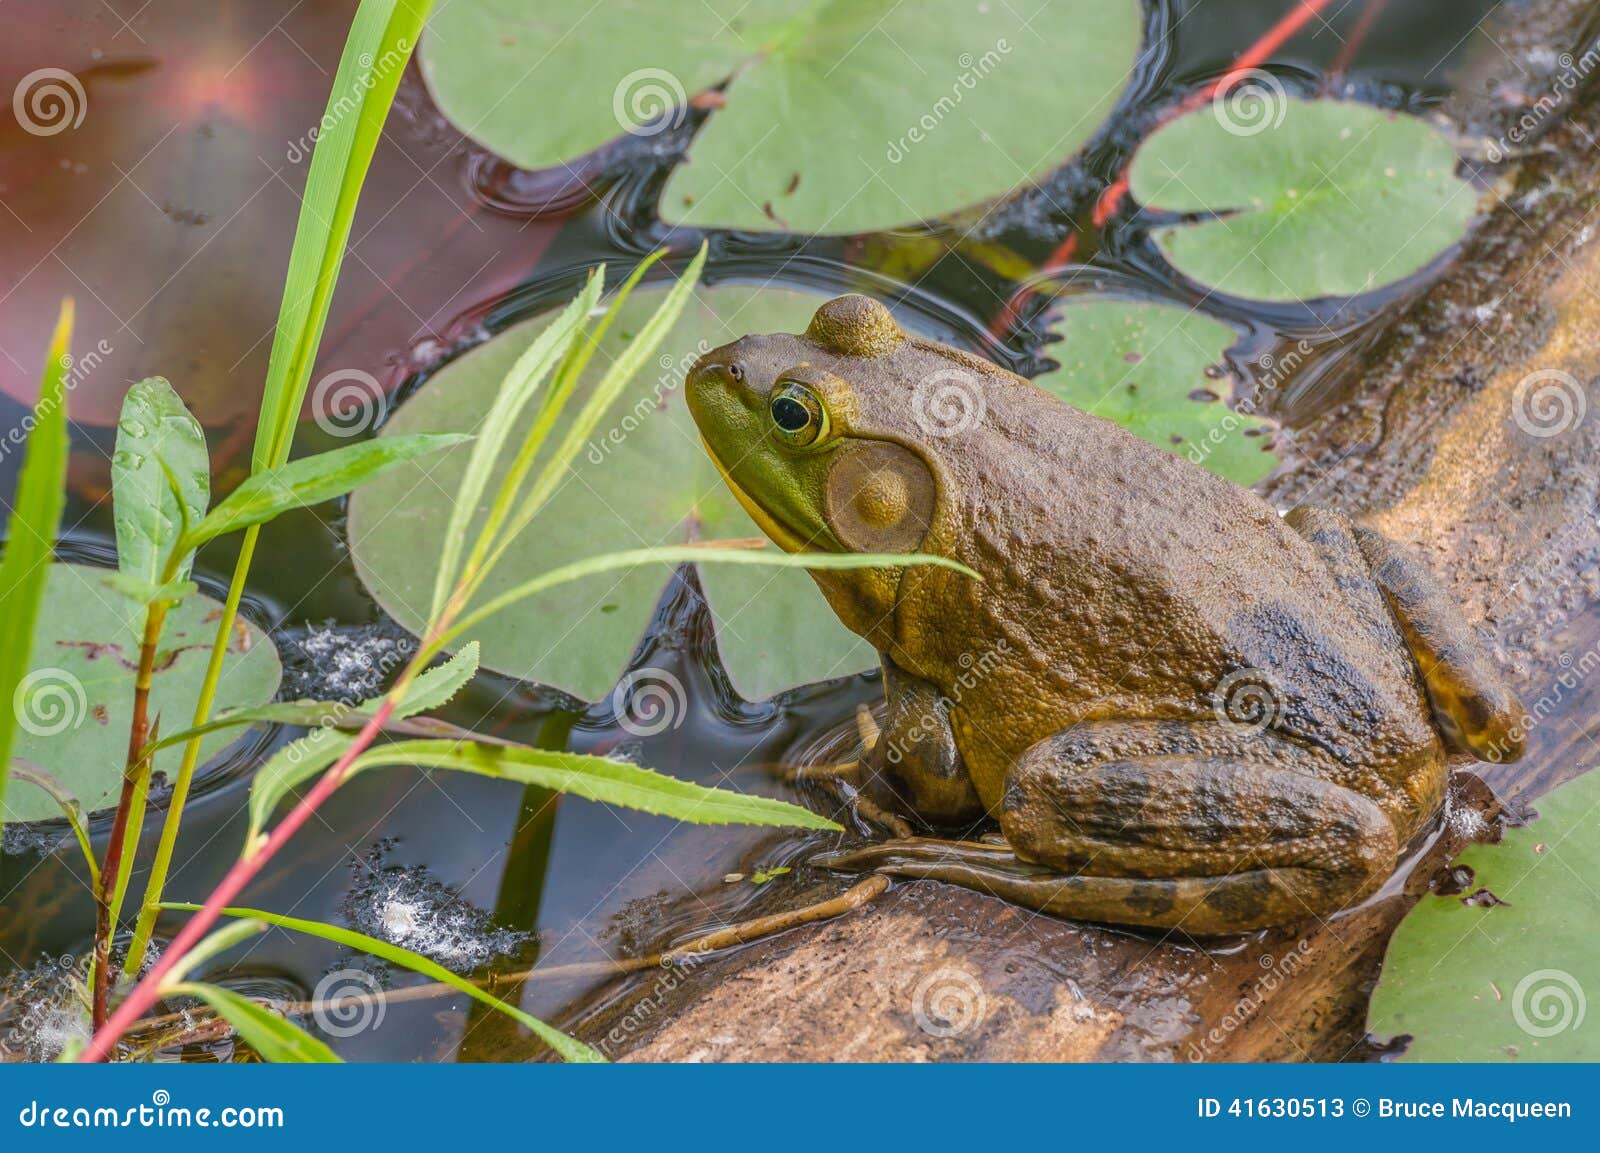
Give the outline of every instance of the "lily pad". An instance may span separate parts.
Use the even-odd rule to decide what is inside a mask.
[[[1241,298],[1278,301],[1353,296],[1402,279],[1421,270],[1463,236],[1476,207],[1471,187],[1455,175],[1457,158],[1452,143],[1428,122],[1353,102],[1290,100],[1270,89],[1261,95],[1267,115],[1245,124],[1230,114],[1227,100],[1198,108],[1159,129],[1137,150],[1129,172],[1131,194],[1148,208],[1201,216],[1153,229],[1153,238],[1167,260],[1184,275],[1221,292]]]
[[[51,566],[30,669],[8,706],[16,709],[20,724],[13,756],[44,768],[91,812],[114,805],[120,788],[130,726],[138,650],[131,638],[144,607],[115,586],[107,569],[58,562]],[[168,613],[151,690],[150,714],[171,731],[188,724],[203,680],[221,604],[197,593],[186,597]],[[258,706],[273,698],[282,672],[277,654],[264,632],[240,620],[218,686],[217,709]],[[27,821],[59,816],[57,804],[42,790],[20,784],[5,791],[6,821]],[[175,774],[183,750],[175,746],[156,755],[154,771]],[[212,756],[236,740],[237,733],[218,732],[202,742],[202,756]]]
[[[806,293],[763,287],[700,288],[668,338],[653,371],[641,374],[610,411],[561,488],[514,544],[477,597],[480,604],[551,567],[607,551],[707,539],[759,537],[760,531],[728,491],[704,451],[681,389],[686,370],[701,353],[750,332],[803,331],[821,298]],[[500,613],[478,635],[484,666],[593,700],[611,691],[642,638],[671,572],[665,565],[608,573],[551,590]],[[850,674],[876,665],[874,651],[839,623],[806,573],[707,564],[700,576],[716,625],[720,655],[736,689],[748,699],[762,698],[786,687]],[[349,534],[358,573],[381,605],[407,628],[420,629],[430,604],[442,537],[470,449],[463,446],[397,467],[353,494]],[[504,374],[548,321],[538,318],[517,325],[444,366],[387,422],[382,435],[471,430],[488,411]],[[567,409],[575,413],[604,368],[660,304],[661,289],[642,287],[626,303]],[[520,440],[514,435],[488,487],[492,494]]]
[[[1223,364],[1223,352],[1237,341],[1238,333],[1229,325],[1197,311],[1170,304],[1119,299],[1078,297],[1067,300],[1049,330],[1063,339],[1046,350],[1061,366],[1036,378],[1035,383],[1070,404],[1113,421],[1147,441],[1245,486],[1263,479],[1279,464],[1266,434],[1276,427],[1272,422],[1228,406],[1233,380]]]
[[[662,196],[662,214],[669,222],[708,227],[845,234],[919,223],[1011,191],[1074,155],[1106,118],[1131,73],[1141,34],[1141,6],[1131,0],[1065,0],[1020,7],[969,0],[824,0],[664,0],[644,5],[617,0],[456,0],[436,10],[420,49],[422,71],[443,114],[478,142],[523,168],[543,168],[568,163],[625,133],[649,137],[683,124],[694,95],[726,83]]]
[[[1589,999],[1600,992],[1600,955],[1594,948],[1594,925],[1600,921],[1600,773],[1590,772],[1538,800],[1539,817],[1526,827],[1507,830],[1500,844],[1471,846],[1455,863],[1459,894],[1425,896],[1400,925],[1390,943],[1369,1015],[1369,1031],[1376,1036],[1411,1035],[1403,1060],[1498,1061],[1592,1061],[1600,1059],[1600,1021],[1594,1020]]]

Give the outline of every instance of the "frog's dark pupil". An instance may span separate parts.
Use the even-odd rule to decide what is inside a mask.
[[[812,418],[806,406],[793,397],[781,396],[772,403],[772,416],[778,427],[788,432],[797,432],[805,428]]]

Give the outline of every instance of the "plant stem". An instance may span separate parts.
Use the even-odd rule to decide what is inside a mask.
[[[183,813],[198,763],[202,737],[198,734],[187,742],[174,784],[156,853],[145,889],[144,899],[123,968],[124,974],[130,978],[137,975],[144,961],[159,913],[159,907],[175,850]],[[260,530],[258,525],[246,529],[230,583],[206,672],[197,700],[192,725],[198,728],[209,719],[247,576]]]
[[[92,1003],[92,1019],[96,1029],[105,1024],[110,985],[109,964],[111,940],[114,929],[114,904],[118,903],[117,880],[123,873],[123,859],[133,810],[143,811],[141,782],[147,787],[149,778],[146,746],[149,734],[148,704],[157,647],[167,611],[167,603],[158,601],[147,605],[135,685],[133,711],[121,790],[110,836],[100,871],[100,883],[97,894],[97,916]]]

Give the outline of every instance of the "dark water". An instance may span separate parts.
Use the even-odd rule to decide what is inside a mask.
[[[0,137],[18,223],[0,218],[0,252],[11,317],[0,324],[8,361],[0,424],[15,425],[29,390],[41,322],[64,287],[80,296],[83,334],[109,333],[112,359],[81,400],[64,554],[110,563],[111,521],[104,495],[111,430],[93,423],[134,376],[168,373],[207,420],[222,488],[242,475],[289,236],[303,168],[283,165],[284,143],[318,114],[351,5],[274,6],[170,4],[132,21],[133,36],[92,5],[21,5],[30,29],[9,55],[103,69],[89,84],[93,110],[110,97],[122,125],[84,143]],[[245,903],[390,934],[464,972],[503,971],[636,954],[782,899],[813,844],[778,832],[697,828],[474,778],[386,770],[345,786],[250,889]],[[358,364],[403,393],[457,348],[566,296],[597,260],[619,268],[661,244],[685,252],[700,238],[662,225],[652,211],[671,156],[693,133],[615,146],[579,166],[589,192],[564,175],[517,173],[466,144],[437,117],[412,74],[379,154],[317,373]],[[828,290],[867,290],[898,301],[925,329],[1030,374],[1049,362],[1042,326],[1051,292],[1113,286],[1192,303],[1202,295],[1161,270],[1136,215],[1118,217],[1103,235],[1089,225],[1096,197],[1165,108],[1219,71],[1288,7],[1280,0],[1173,0],[1148,16],[1155,43],[1117,114],[1084,156],[989,218],[975,244],[952,229],[847,238],[712,234],[708,281],[773,279]],[[826,789],[803,796],[778,780],[772,765],[807,753],[848,751],[856,706],[877,696],[876,677],[852,678],[761,704],[737,701],[721,679],[691,576],[670,587],[637,659],[677,673],[692,707],[683,725],[642,741],[621,731],[605,702],[592,707],[486,675],[446,711],[450,720],[535,744],[628,755],[671,774],[839,808]],[[1443,99],[1491,1],[1389,0],[1363,39],[1351,38],[1366,3],[1339,3],[1274,56],[1269,67],[1296,92],[1330,91],[1422,114]],[[345,551],[338,508],[287,516],[267,528],[245,611],[274,632],[289,668],[286,693],[320,696],[326,662],[303,652],[311,631],[332,626],[341,644],[376,652],[400,636],[360,588]],[[17,970],[83,952],[94,918],[73,853],[47,850],[60,830],[10,830],[0,870],[0,963]],[[1275,403],[1287,425],[1327,405],[1341,386],[1338,367],[1378,317],[1426,287],[1427,275],[1348,308],[1207,303],[1249,333],[1235,354],[1242,367],[1280,341],[1309,340],[1312,354]],[[184,144],[183,196],[162,209],[202,238],[160,250],[156,268],[129,270],[143,242],[61,182],[94,178],[98,153],[122,157],[155,138]],[[351,1059],[514,1059],[540,1050],[456,999],[389,1006],[381,1026],[329,1039]],[[209,774],[190,805],[169,897],[200,900],[231,862],[240,842],[250,766],[290,732],[254,737]],[[290,999],[308,997],[331,970],[348,984],[391,974],[319,941],[272,932],[211,975]],[[590,978],[528,984],[523,1007],[555,1021],[617,982]],[[996,325],[1027,269],[1041,266],[1073,231],[1080,235],[1071,267],[1039,280],[1013,325]],[[205,243],[207,220],[239,201],[245,244]],[[233,546],[224,541],[202,553],[197,570],[214,591],[226,580]],[[760,886],[723,877],[789,864],[796,872]],[[306,452],[338,444],[307,422],[298,444]],[[144,856],[153,849],[159,811],[145,828]],[[15,456],[5,459],[5,490],[14,482]],[[177,268],[163,294],[161,261]]]

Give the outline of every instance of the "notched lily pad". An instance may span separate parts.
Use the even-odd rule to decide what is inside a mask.
[[[6,707],[15,707],[19,722],[14,756],[46,770],[91,812],[113,806],[120,788],[132,715],[134,677],[138,658],[135,620],[142,620],[142,605],[120,591],[110,571],[90,566],[56,563],[50,569],[29,672]],[[151,689],[150,716],[160,715],[168,732],[189,725],[206,669],[221,604],[195,592],[169,610]],[[278,656],[266,635],[240,618],[218,683],[217,710],[266,704],[275,694],[281,673]],[[14,780],[4,799],[6,821],[30,821],[60,816],[57,804],[44,791]],[[181,759],[181,746],[157,753],[153,769],[173,776]],[[237,738],[237,732],[219,732],[202,741],[203,758],[221,751]]]
[[[610,550],[762,535],[721,481],[704,450],[681,390],[685,373],[700,353],[749,333],[804,330],[821,298],[784,289],[725,286],[700,289],[663,345],[659,360],[628,387],[603,421],[561,488],[514,544],[480,593],[479,604],[545,570]],[[640,641],[671,572],[666,565],[607,573],[553,589],[502,612],[477,633],[484,666],[595,701],[611,691]],[[792,686],[854,673],[876,665],[875,653],[839,623],[810,578],[802,571],[705,565],[700,576],[715,621],[718,647],[734,687],[752,700]],[[420,629],[429,608],[444,529],[470,451],[464,446],[401,466],[356,491],[351,501],[350,538],[358,573],[380,604],[408,629]],[[525,321],[444,366],[388,421],[383,434],[471,430],[488,411],[505,373],[548,321]],[[606,365],[660,304],[661,289],[643,287],[626,303],[570,403],[568,413],[578,410]],[[488,487],[493,493],[521,438],[514,434]]]
[[[1499,845],[1473,845],[1458,858],[1449,880],[1471,880],[1440,887],[1441,895],[1424,896],[1392,937],[1369,1012],[1369,1032],[1378,1037],[1411,1036],[1402,1059],[1417,1061],[1592,1061],[1600,1059],[1600,1024],[1593,1020],[1591,1000],[1600,990],[1600,955],[1593,946],[1594,925],[1600,921],[1600,773],[1591,771],[1536,801],[1540,816],[1526,827],[1508,829]]]
[[[1106,118],[1130,75],[1141,34],[1141,6],[1131,0],[1058,0],[1025,8],[967,0],[824,0],[662,0],[644,5],[615,0],[455,0],[435,11],[420,50],[422,72],[443,114],[476,140],[523,168],[544,168],[567,163],[626,133],[648,137],[683,124],[695,94],[727,84],[662,196],[662,214],[671,222],[707,227],[845,234],[919,223],[1007,193],[1072,157]]]
[[[1045,350],[1061,366],[1036,378],[1035,383],[1070,404],[1116,423],[1149,442],[1246,486],[1261,480],[1278,465],[1270,446],[1275,423],[1228,405],[1234,379],[1223,366],[1223,354],[1239,337],[1230,326],[1203,313],[1171,304],[1110,298],[1077,297],[1067,299],[1049,330],[1063,339]]]
[[[1346,102],[1290,100],[1273,90],[1262,91],[1262,116],[1245,124],[1231,114],[1226,100],[1201,107],[1160,128],[1138,148],[1129,172],[1131,194],[1149,209],[1198,215],[1196,220],[1159,226],[1151,234],[1166,259],[1184,275],[1221,292],[1241,298],[1282,301],[1352,296],[1396,282],[1421,270],[1462,237],[1475,210],[1475,194],[1455,173],[1457,158],[1452,143],[1426,121],[1368,106]]]

